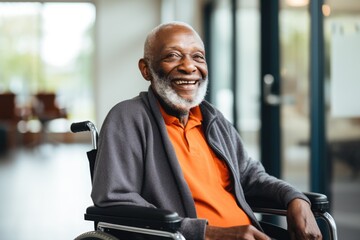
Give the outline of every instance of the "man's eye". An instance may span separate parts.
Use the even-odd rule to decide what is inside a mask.
[[[179,54],[175,53],[170,53],[165,57],[168,59],[177,59],[181,57]]]
[[[200,62],[205,61],[205,57],[204,56],[200,54],[197,54],[192,57],[197,61],[202,61]]]

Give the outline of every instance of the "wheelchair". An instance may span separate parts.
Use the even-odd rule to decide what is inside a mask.
[[[94,222],[94,230],[79,235],[75,240],[103,240],[164,239],[185,240],[184,236],[178,231],[180,227],[182,219],[177,213],[163,209],[124,205],[116,205],[118,206],[104,207],[91,206],[86,209],[83,219]],[[336,224],[333,218],[329,213],[329,202],[326,195],[312,192],[303,192],[310,199],[313,213],[319,224],[322,223],[324,228],[321,228],[324,239],[337,240],[337,233]],[[90,121],[72,123],[70,128],[73,133],[91,131],[92,149],[86,153],[89,161],[90,175],[92,181],[97,150],[98,132],[95,125]],[[271,202],[257,199],[246,199],[254,212],[260,216],[286,216],[286,209]],[[260,220],[260,223],[265,233],[274,239],[281,240],[291,239],[286,229],[271,222]]]

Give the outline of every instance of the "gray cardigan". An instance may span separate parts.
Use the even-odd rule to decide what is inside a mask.
[[[197,219],[195,207],[190,190],[184,178],[172,145],[168,136],[164,121],[155,96],[150,87],[148,92],[142,92],[137,97],[119,103],[111,109],[104,122],[100,132],[98,152],[95,167],[92,192],[91,196],[95,205],[102,207],[120,204],[126,204],[160,208],[174,211],[184,218],[180,231],[186,239],[204,239],[205,229],[207,223],[206,219]],[[239,205],[249,216],[254,226],[261,229],[257,220],[245,200],[245,196],[249,196],[274,200],[286,206],[293,198],[301,198],[307,200],[305,196],[286,183],[266,174],[260,162],[249,157],[246,152],[240,136],[231,123],[226,120],[223,115],[208,102],[203,101],[200,106],[203,117],[203,128],[208,144],[218,156],[226,162],[231,173],[234,185],[233,192]]]

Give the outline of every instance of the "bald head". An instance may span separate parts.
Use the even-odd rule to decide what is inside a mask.
[[[144,58],[148,61],[152,62],[154,57],[154,54],[156,54],[155,49],[155,42],[157,42],[162,34],[166,35],[167,34],[171,34],[175,32],[180,29],[189,31],[190,32],[199,39],[199,41],[203,44],[201,38],[197,32],[188,24],[183,22],[172,22],[168,23],[164,23],[159,25],[152,30],[147,36],[144,46]]]

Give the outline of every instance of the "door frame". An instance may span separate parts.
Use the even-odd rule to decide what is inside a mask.
[[[260,45],[261,49],[260,58],[261,63],[260,66],[260,84],[261,88],[260,93],[261,104],[260,109],[260,119],[261,123],[260,138],[260,158],[267,172],[276,177],[281,178],[282,165],[281,150],[281,131],[280,104],[270,104],[264,101],[265,97],[264,84],[264,78],[268,75],[272,76],[273,82],[270,90],[272,94],[279,96],[280,94],[280,64],[279,33],[279,22],[278,18],[279,12],[279,1],[260,0]]]

